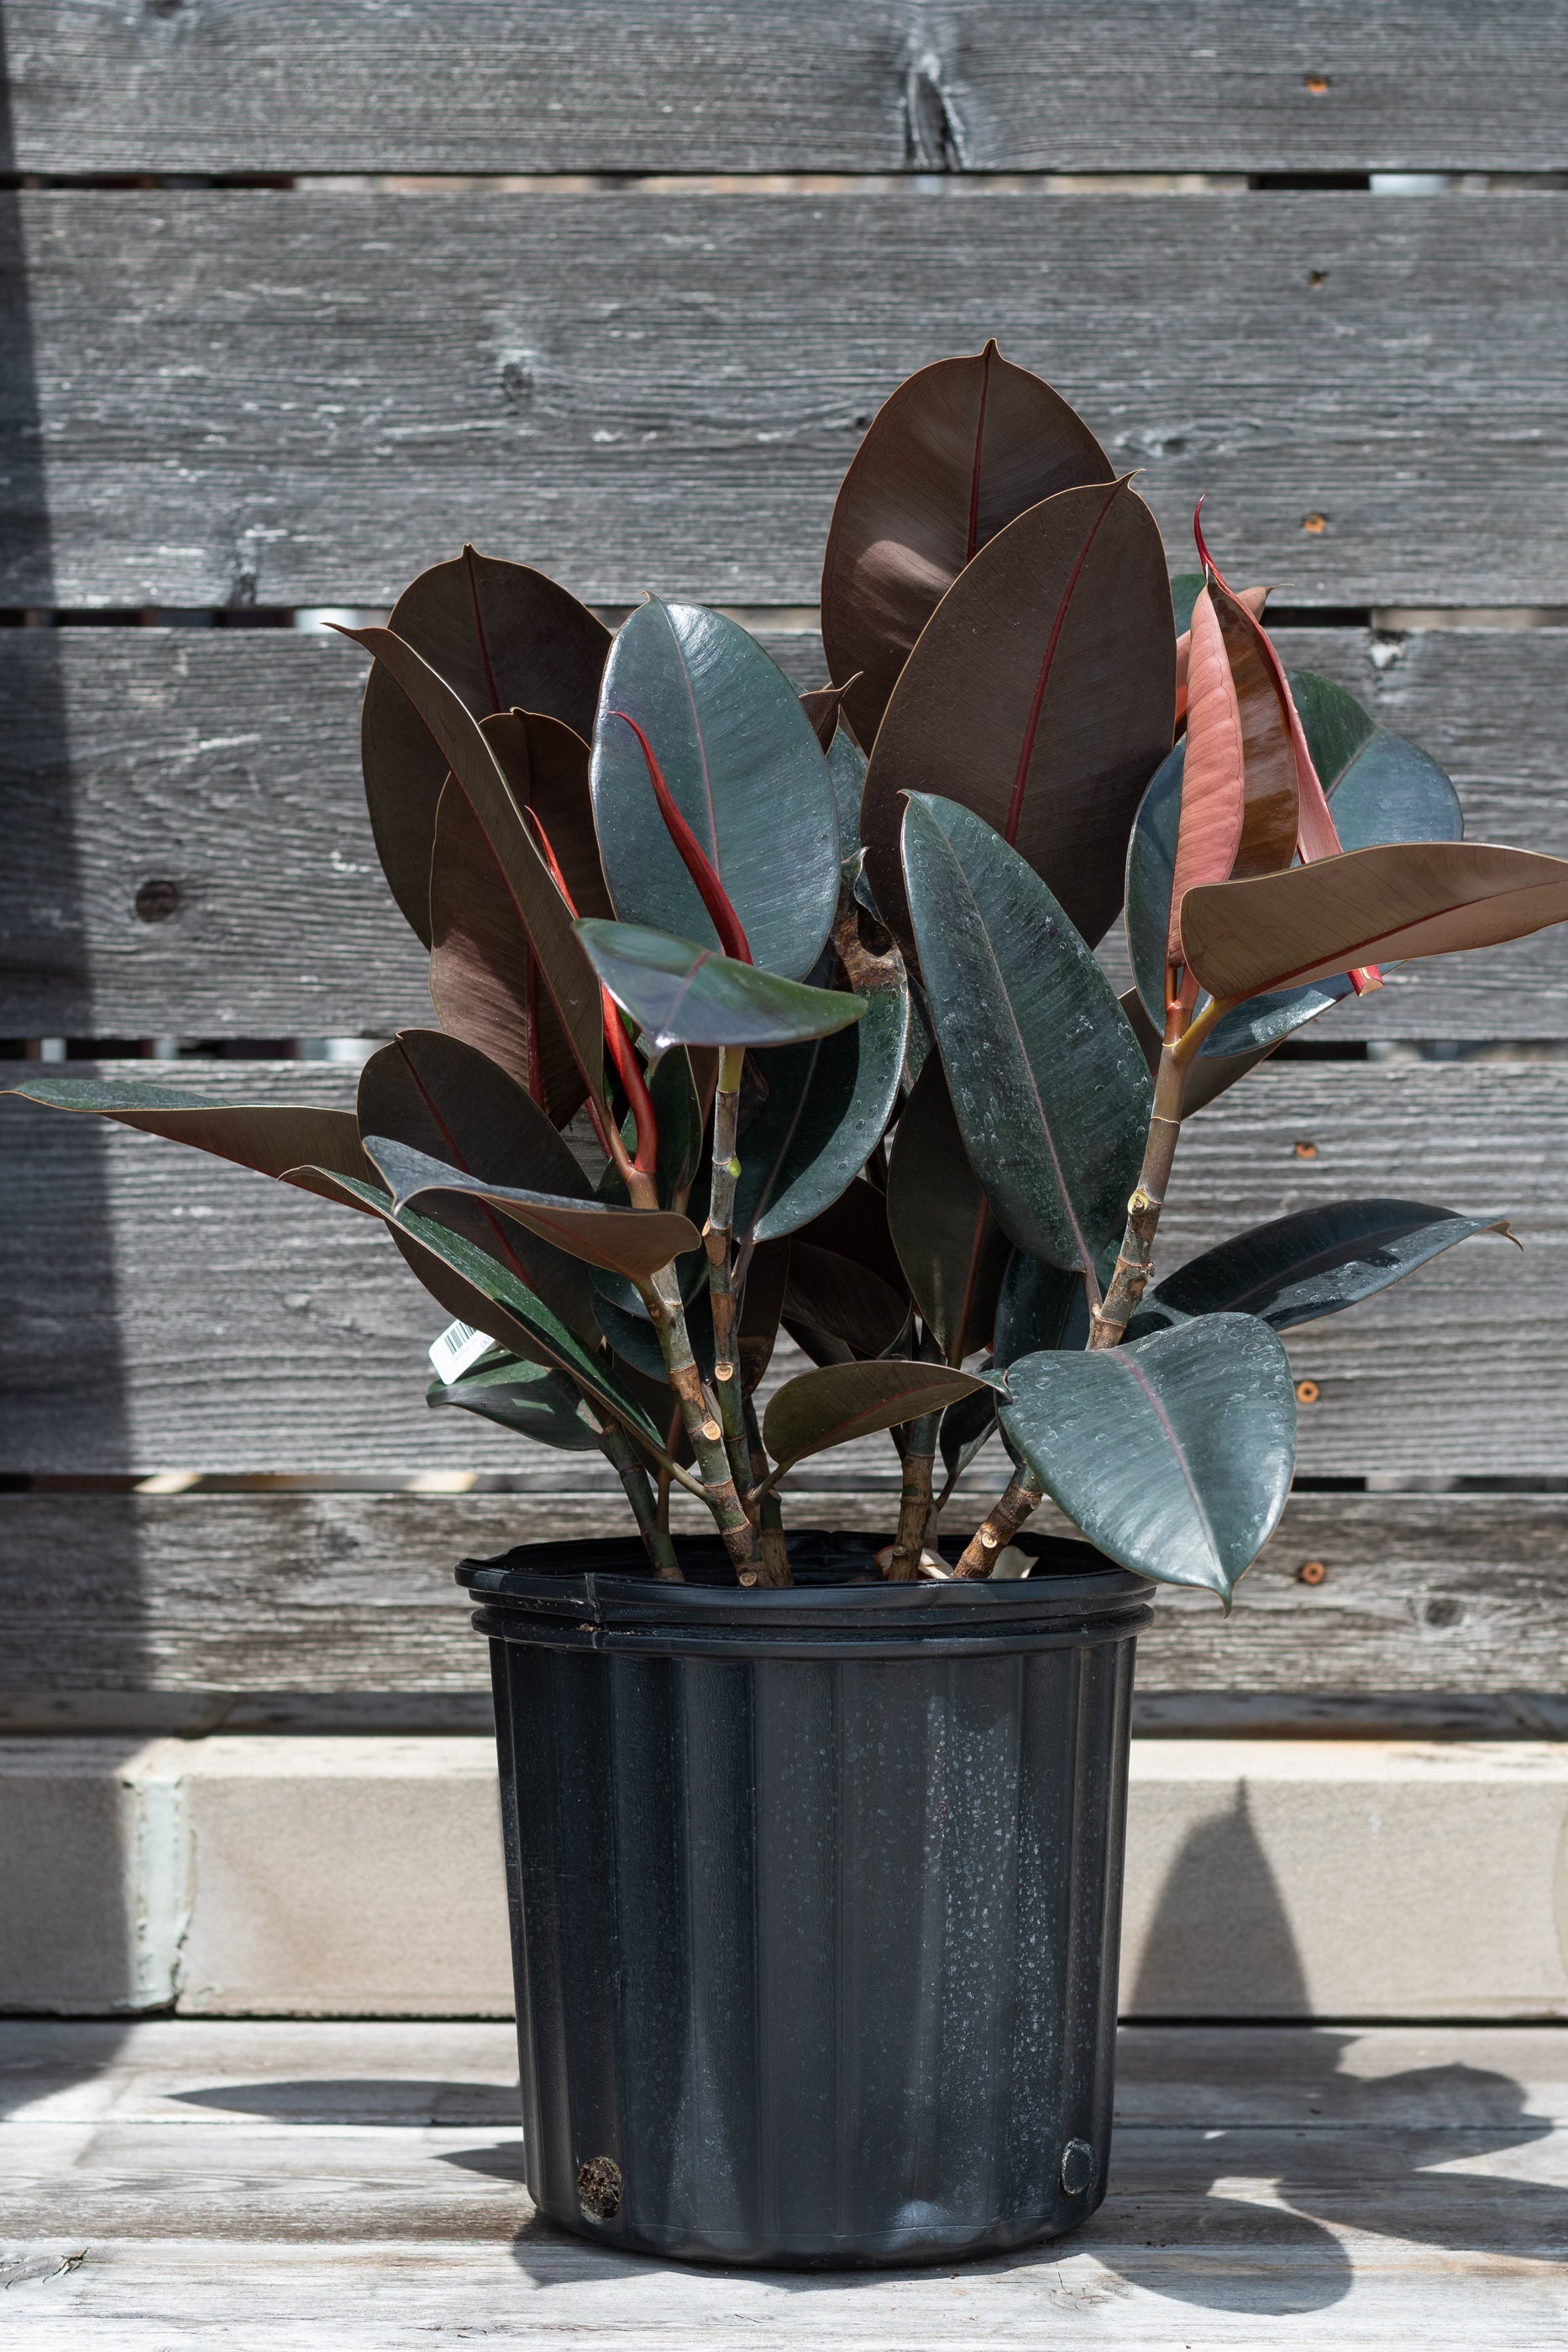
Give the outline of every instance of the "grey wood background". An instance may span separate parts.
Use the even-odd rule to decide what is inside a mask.
[[[737,6],[728,0],[444,0],[435,10],[410,0],[167,0],[107,6],[102,0],[6,0],[17,168],[27,172],[315,173],[892,172],[952,163],[975,171],[1543,170],[1563,163],[1559,89],[1568,63],[1568,26],[1555,0],[1420,0],[1419,6],[1364,0],[1198,0],[1177,10],[1159,0],[793,0],[787,10]]]
[[[431,1019],[423,954],[386,891],[370,836],[359,768],[358,709],[367,662],[361,651],[323,632],[68,628],[0,633],[0,782],[8,851],[0,873],[0,1034],[266,1036],[379,1034]],[[1311,627],[1281,634],[1286,661],[1338,678],[1386,726],[1419,740],[1456,778],[1471,835],[1550,852],[1564,845],[1561,788],[1568,773],[1568,630],[1431,629],[1396,635]],[[1479,958],[1433,961],[1391,974],[1385,991],[1329,1015],[1314,1034],[1346,1038],[1568,1038],[1568,935],[1558,930]],[[759,630],[762,641],[803,688],[826,677],[817,633]],[[179,906],[167,920],[138,920],[136,893],[151,878],[175,884]]]
[[[357,782],[358,652],[289,628],[98,626],[181,607],[235,623],[299,606],[384,607],[411,574],[470,536],[615,608],[648,588],[738,606],[802,685],[823,676],[812,608],[831,493],[876,404],[908,369],[988,336],[1062,386],[1152,500],[1180,569],[1197,495],[1227,568],[1281,583],[1286,660],[1330,672],[1454,772],[1473,835],[1558,850],[1568,841],[1568,217],[1560,101],[1568,21],[1554,0],[1391,5],[867,0],[852,8],[452,0],[437,12],[394,0],[1,0],[0,608],[47,625],[0,629],[0,1038],[231,1040],[251,1061],[186,1065],[189,1078],[280,1098],[347,1099],[351,1071],[255,1055],[254,1040],[377,1035],[429,1017],[421,960],[380,881]],[[620,1524],[614,1500],[582,1465],[423,1408],[423,1346],[440,1319],[371,1224],[147,1139],[0,1105],[7,1210],[0,1227],[0,1693],[226,1694],[474,1693],[481,1663],[444,1570],[455,1552]],[[1241,1224],[1348,1192],[1388,1191],[1513,1213],[1528,1255],[1479,1240],[1368,1308],[1294,1336],[1305,1477],[1401,1490],[1299,1492],[1229,1630],[1193,1599],[1166,1602],[1142,1669],[1148,1693],[1387,1696],[1450,1722],[1455,1706],[1560,1689],[1568,1330],[1562,1063],[1531,1055],[1568,1037],[1568,943],[1552,936],[1485,959],[1411,971],[1316,1034],[1343,1041],[1468,1041],[1463,1061],[1278,1061],[1196,1121],[1182,1148],[1167,1264]],[[872,1440],[800,1491],[797,1517],[872,1525],[885,1512],[892,1452]],[[132,1480],[170,1468],[256,1483],[330,1475],[364,1491],[129,1494]],[[1401,171],[1450,175],[1441,194],[1266,183]],[[530,1492],[424,1496],[383,1490],[413,1472],[509,1479]],[[172,919],[137,918],[147,880],[175,885]],[[1537,1491],[1415,1493],[1463,1478]]]
[[[6,1404],[0,1466],[14,1472],[143,1474],[171,1466],[214,1473],[410,1472],[423,1466],[554,1470],[559,1487],[582,1483],[578,1459],[537,1454],[468,1417],[426,1411],[423,1349],[445,1318],[408,1274],[380,1223],[157,1139],[25,1104],[5,1105],[12,1183],[0,1254],[9,1312],[0,1354]],[[1287,1335],[1297,1374],[1321,1391],[1300,1413],[1298,1471],[1314,1476],[1555,1475],[1563,1465],[1563,1389],[1568,1371],[1568,1213],[1562,1185],[1562,1065],[1547,1063],[1375,1066],[1295,1061],[1266,1066],[1194,1120],[1184,1136],[1162,1237],[1166,1266],[1269,1216],[1338,1197],[1396,1194],[1511,1214],[1526,1250],[1481,1235],[1360,1308]],[[351,1101],[352,1076],[319,1065],[183,1064],[194,1091],[226,1085],[236,1098]],[[831,1486],[822,1470],[896,1484],[891,1443],[876,1437],[842,1450],[802,1485]],[[108,1072],[145,1077],[145,1064],[119,1064]]]
[[[388,1662],[390,1688],[435,1694],[478,1690],[488,1679],[484,1648],[469,1631],[467,1601],[442,1572],[462,1556],[493,1557],[517,1541],[597,1535],[607,1526],[603,1503],[589,1496],[517,1497],[277,1493],[164,1496],[34,1494],[9,1501],[13,1539],[37,1567],[6,1593],[7,1636],[23,1684],[57,1682],[61,1622],[76,1626],[77,1664],[86,1679],[108,1691],[222,1692],[351,1694],[362,1686],[367,1650]],[[1492,1694],[1552,1693],[1562,1683],[1561,1604],[1568,1497],[1298,1495],[1246,1585],[1230,1624],[1203,1595],[1165,1591],[1138,1654],[1139,1692]],[[854,1494],[813,1499],[812,1520],[844,1528],[879,1525],[878,1505]],[[1303,1584],[1298,1570],[1309,1559],[1324,1565],[1322,1582]],[[975,1524],[974,1505],[954,1507],[956,1525]]]
[[[832,496],[871,413],[909,370],[998,332],[1008,356],[1051,377],[1141,484],[1183,564],[1198,494],[1216,557],[1242,578],[1286,581],[1296,604],[1568,604],[1568,194],[396,194],[330,190],[20,193],[11,257],[29,320],[34,413],[13,426],[13,465],[28,467],[47,524],[0,549],[0,604],[282,605],[391,601],[423,556],[462,541],[522,552],[591,601],[632,602],[644,589],[752,605],[814,600]]]

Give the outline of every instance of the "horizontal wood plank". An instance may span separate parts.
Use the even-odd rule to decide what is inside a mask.
[[[735,7],[721,0],[445,0],[438,11],[360,0],[214,0],[199,7],[109,8],[86,0],[7,0],[3,16],[12,82],[16,167],[27,172],[588,172],[1007,170],[1532,169],[1562,163],[1555,91],[1568,65],[1563,15],[1546,0],[1427,0],[1418,11],[1321,0],[1307,13],[1289,0],[1199,0],[1176,16],[1157,0],[1118,0],[1095,10],[988,0],[935,12],[888,0],[794,0],[787,12]]]
[[[378,1223],[150,1137],[15,1101],[4,1105],[8,1210],[0,1236],[1,1470],[37,1473],[393,1471],[428,1467],[517,1469],[522,1449],[465,1416],[425,1411],[423,1348],[444,1319],[406,1272]],[[1558,1066],[1520,1062],[1458,1065],[1268,1064],[1190,1124],[1176,1167],[1159,1261],[1167,1268],[1234,1232],[1290,1210],[1351,1195],[1396,1194],[1511,1215],[1528,1251],[1521,1259],[1494,1236],[1477,1239],[1352,1313],[1304,1327],[1288,1339],[1297,1374],[1319,1391],[1301,1412],[1298,1470],[1315,1475],[1560,1475],[1568,1427],[1568,1269],[1561,1172],[1568,1129]],[[217,1081],[238,1098],[347,1100],[352,1074],[318,1065],[186,1065],[193,1088]],[[876,1438],[833,1463],[849,1478],[891,1471],[892,1453]],[[144,1063],[118,1066],[122,1076],[146,1077]]]
[[[7,1633],[0,1691],[337,1695],[484,1693],[487,1659],[450,1570],[461,1556],[490,1557],[513,1546],[626,1531],[626,1512],[612,1496],[194,1495],[175,1497],[44,1494],[0,1497],[0,1609]],[[1164,1591],[1137,1656],[1139,1697],[1175,1693],[1405,1696],[1556,1694],[1565,1686],[1561,1629],[1568,1601],[1568,1497],[1296,1495],[1227,1622],[1207,1596]],[[786,1515],[796,1525],[890,1527],[894,1499],[792,1494]],[[952,1506],[955,1528],[973,1526],[977,1504]],[[1303,1560],[1323,1563],[1322,1582],[1301,1581]]]
[[[142,194],[22,193],[3,267],[23,322],[8,351],[0,604],[15,606],[385,603],[420,563],[466,538],[515,549],[595,600],[629,603],[647,588],[721,602],[793,604],[814,595],[832,495],[872,412],[909,370],[1001,332],[1009,357],[1045,371],[1141,483],[1179,554],[1200,491],[1212,545],[1240,577],[1288,580],[1298,604],[1568,604],[1568,541],[1558,524],[1568,473],[1568,194],[1385,199],[1355,194],[988,194],[949,204],[919,194],[444,194],[166,191]]]
[[[323,632],[71,628],[0,632],[0,795],[7,842],[0,876],[0,1035],[262,1037],[381,1034],[431,1020],[423,955],[387,893],[371,842],[359,770],[358,709],[366,662],[359,650]],[[1385,724],[1418,740],[1455,775],[1472,836],[1560,854],[1568,848],[1568,630],[1429,630],[1379,639],[1362,630],[1291,628],[1279,634],[1286,662],[1337,677]],[[1503,950],[1407,966],[1381,992],[1328,1016],[1333,1033],[1348,1037],[1568,1037],[1568,932],[1558,929]],[[802,687],[826,676],[816,634],[763,632],[768,648]],[[175,912],[153,923],[136,917],[136,896],[149,879],[174,885]]]

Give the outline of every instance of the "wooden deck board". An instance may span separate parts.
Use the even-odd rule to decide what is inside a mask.
[[[0,2267],[6,2315],[29,2347],[156,2352],[188,2342],[243,2344],[246,2352],[390,2352],[446,2340],[528,2347],[609,2340],[622,2352],[670,2346],[921,2347],[981,2341],[1193,2351],[1298,2345],[1370,2352],[1402,2345],[1557,2352],[1568,2321],[1568,2031],[1550,2028],[1124,2028],[1113,2186],[1105,2208],[1079,2233],[1015,2256],[943,2271],[832,2276],[697,2270],[589,2248],[534,2218],[522,2183],[510,2028],[463,2024],[147,2022],[131,2027],[42,2021],[0,2023]]]

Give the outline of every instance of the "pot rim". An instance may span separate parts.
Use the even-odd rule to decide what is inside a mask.
[[[839,1580],[743,1590],[732,1582],[661,1582],[643,1565],[636,1541],[591,1538],[518,1547],[491,1561],[462,1561],[455,1578],[480,1603],[472,1622],[491,1638],[561,1649],[816,1658],[962,1654],[1091,1644],[1129,1638],[1152,1621],[1153,1582],[1103,1559],[1085,1544],[1038,1538],[1030,1549],[1083,1556],[1050,1573],[998,1581],[904,1582]],[[715,1567],[726,1558],[716,1537],[676,1539],[691,1565]],[[845,1547],[867,1552],[878,1538],[844,1530]],[[831,1540],[840,1531],[799,1528],[790,1535]],[[596,1565],[615,1549],[626,1553],[626,1567]]]

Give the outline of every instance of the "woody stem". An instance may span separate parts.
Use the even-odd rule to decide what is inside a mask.
[[[747,1396],[743,1402],[753,1491],[747,1502],[757,1519],[760,1584],[782,1588],[794,1582],[789,1561],[781,1507],[777,1492],[771,1488],[761,1496],[756,1491],[768,1475],[768,1462],[753,1399]]]
[[[736,1184],[741,1169],[736,1151],[739,1096],[744,1057],[743,1048],[727,1047],[721,1052],[715,1103],[713,1156],[709,1216],[704,1230],[715,1334],[716,1369],[732,1364],[736,1313],[732,1258],[732,1230]]]
[[[752,1527],[739,1496],[725,1445],[722,1425],[710,1411],[690,1341],[674,1263],[660,1268],[643,1287],[643,1295],[660,1343],[668,1381],[675,1395],[707,1503],[743,1585],[757,1582]]]
[[[657,1504],[646,1470],[624,1429],[607,1418],[601,1429],[600,1445],[620,1477],[658,1580],[684,1581],[667,1524],[668,1486],[666,1475],[660,1474],[660,1498]]]
[[[929,1413],[906,1424],[905,1444],[902,1459],[901,1501],[897,1532],[886,1572],[887,1580],[912,1580],[917,1576],[932,1515],[934,1471],[940,1416]]]
[[[954,1570],[955,1579],[988,1579],[998,1556],[1043,1498],[1043,1486],[1031,1472],[1025,1470],[1015,1476],[967,1545]]]

